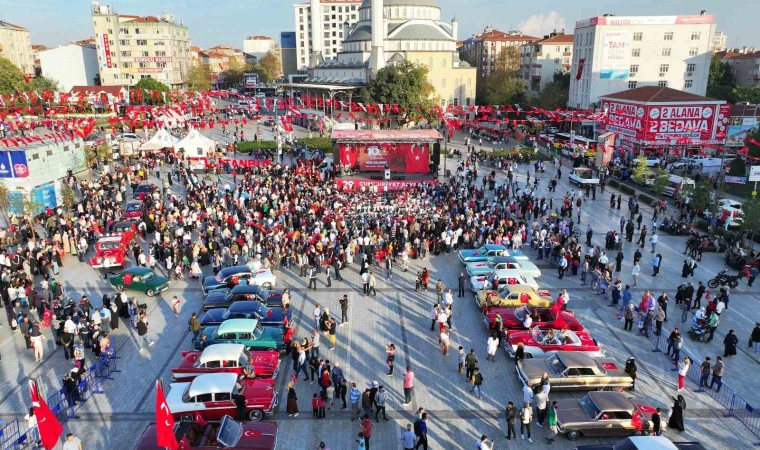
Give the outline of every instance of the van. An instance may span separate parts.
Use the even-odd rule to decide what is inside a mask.
[[[695,183],[693,179],[683,177],[679,176],[671,175],[668,179],[668,184],[664,190],[664,195],[672,197],[680,193],[687,193],[693,191],[695,186]]]

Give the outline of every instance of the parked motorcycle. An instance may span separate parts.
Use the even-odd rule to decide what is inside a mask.
[[[742,274],[732,275],[728,274],[728,271],[725,269],[719,272],[714,278],[708,281],[708,285],[711,289],[715,289],[719,286],[723,286],[727,285],[731,288],[736,288],[738,285],[738,281],[742,276]]]

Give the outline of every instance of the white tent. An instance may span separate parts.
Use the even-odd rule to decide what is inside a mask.
[[[216,143],[214,140],[204,136],[196,129],[192,129],[185,138],[174,145],[175,150],[183,150],[185,159],[191,162],[191,166],[205,167],[205,163],[207,159],[214,156],[216,149]]]
[[[157,150],[165,148],[173,148],[180,140],[172,135],[164,129],[160,129],[151,139],[144,143],[140,146],[140,150]]]

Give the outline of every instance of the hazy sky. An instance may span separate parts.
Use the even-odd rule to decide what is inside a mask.
[[[460,25],[460,40],[480,31],[489,24],[501,30],[518,29],[529,35],[541,35],[563,27],[570,33],[576,20],[606,13],[621,15],[653,15],[698,14],[701,9],[705,9],[716,17],[718,28],[728,34],[730,47],[746,46],[760,48],[760,38],[757,32],[757,21],[760,16],[760,0],[638,0],[626,2],[618,0],[582,0],[560,1],[541,0],[523,1],[493,0],[438,0],[444,20],[449,20],[456,14]],[[115,0],[110,2],[118,12],[126,14],[157,15],[164,12],[172,14],[189,26],[193,44],[205,48],[221,43],[241,47],[244,37],[251,34],[269,35],[279,41],[279,32],[294,30],[293,0]],[[51,46],[85,38],[93,34],[90,18],[90,0],[0,0],[0,19],[27,27],[31,32],[33,42]]]

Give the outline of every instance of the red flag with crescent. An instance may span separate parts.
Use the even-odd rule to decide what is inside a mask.
[[[176,450],[179,446],[174,433],[174,420],[165,398],[161,382],[157,379],[156,384],[156,428],[157,446],[172,450]]]
[[[50,409],[42,396],[41,396],[34,381],[29,380],[29,389],[35,416],[37,420],[37,425],[40,439],[44,448],[50,450],[54,448],[58,442],[60,436],[63,432],[63,428],[59,421]]]

